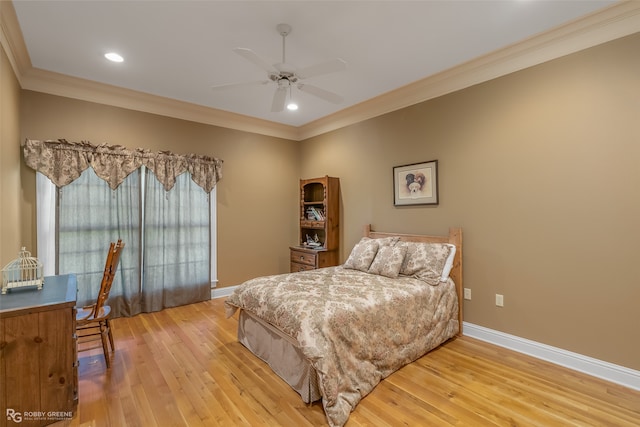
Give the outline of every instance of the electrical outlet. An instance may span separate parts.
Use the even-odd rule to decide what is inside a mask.
[[[464,288],[464,299],[467,300],[471,300],[471,289],[469,288]]]
[[[500,294],[496,294],[496,306],[501,307],[505,306],[504,305],[504,296]]]

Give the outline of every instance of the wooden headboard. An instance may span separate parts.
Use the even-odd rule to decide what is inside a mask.
[[[373,231],[370,224],[364,226],[364,236],[371,238],[399,237],[401,241],[421,242],[432,243],[450,243],[456,245],[456,252],[453,267],[451,271],[450,276],[455,283],[458,297],[458,311],[459,329],[458,336],[462,336],[463,320],[463,285],[462,262],[462,229],[459,227],[450,227],[448,236],[436,236],[412,234],[401,234],[397,233]]]

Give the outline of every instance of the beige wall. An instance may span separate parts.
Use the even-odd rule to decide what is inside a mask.
[[[17,257],[21,246],[30,243],[23,238],[25,230],[28,226],[22,220],[21,207],[22,195],[20,181],[20,161],[19,132],[20,87],[4,49],[0,46],[0,268],[4,267],[8,262]]]
[[[86,140],[95,144],[106,143],[122,145],[131,148],[141,147],[153,150],[169,150],[179,153],[194,153],[214,156],[224,160],[222,180],[217,184],[218,240],[218,286],[223,287],[238,284],[250,277],[289,271],[288,246],[297,242],[297,193],[299,174],[299,145],[295,142],[186,121],[29,91],[22,91],[20,139],[53,139],[62,138],[72,141]],[[23,213],[25,221],[30,221],[31,244],[35,246],[35,172],[22,164],[22,190],[27,207]]]
[[[370,222],[378,230],[406,232],[446,233],[448,226],[458,225],[464,228],[464,286],[472,289],[472,301],[465,301],[465,321],[640,370],[640,345],[637,328],[640,323],[640,277],[637,266],[640,235],[640,34],[631,36],[302,142],[302,176],[326,174],[341,177],[343,209],[343,261],[360,236],[362,225]],[[437,159],[439,163],[440,203],[437,207],[394,207],[392,196],[392,166]],[[504,294],[505,307],[495,307],[495,293]]]
[[[21,94],[6,57],[2,54],[2,117],[0,185],[3,205],[0,238],[0,263],[13,259],[17,244],[35,245],[34,172],[21,165],[18,143],[22,138],[62,138],[213,155],[224,159],[224,177],[218,188],[218,256],[220,286],[235,285],[248,277],[288,271],[288,245],[297,240],[297,179],[329,174],[341,178],[342,222],[342,260],[360,236],[362,224],[371,223],[379,230],[444,233],[451,224],[464,227],[465,286],[473,290],[473,299],[465,303],[466,321],[640,370],[640,344],[635,327],[640,323],[640,278],[635,267],[640,237],[640,130],[639,103],[640,35],[635,35],[299,143],[26,91]],[[438,158],[440,169],[440,206],[394,208],[390,173],[393,166]],[[505,308],[494,307],[495,292],[505,295]]]

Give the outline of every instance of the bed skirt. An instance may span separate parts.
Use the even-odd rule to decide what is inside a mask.
[[[310,364],[298,347],[296,341],[268,323],[252,315],[244,310],[240,310],[238,328],[238,340],[250,351],[269,365],[273,371],[297,392],[305,403],[309,403],[320,400],[322,396],[318,387],[317,374],[315,370]]]

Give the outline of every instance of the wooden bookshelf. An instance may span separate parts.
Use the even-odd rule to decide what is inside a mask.
[[[299,227],[299,238],[298,245],[290,247],[291,255],[291,271],[293,272],[338,265],[339,235],[339,197],[340,187],[339,178],[326,176],[318,178],[300,180],[300,204]]]

